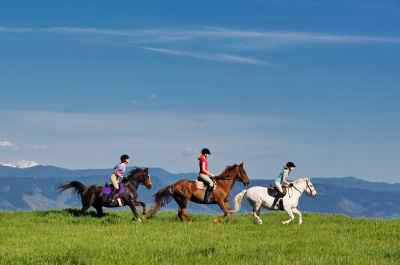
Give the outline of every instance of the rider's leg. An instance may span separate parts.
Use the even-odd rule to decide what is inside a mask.
[[[199,177],[202,180],[206,183],[207,183],[207,187],[205,193],[204,200],[207,204],[208,202],[209,194],[214,188],[214,184],[212,180],[209,176],[202,174],[200,174]]]
[[[206,182],[206,183],[208,186],[213,188],[214,187],[214,183],[210,177],[207,175],[201,174],[200,173],[199,178],[205,182]]]
[[[280,182],[276,181],[274,182],[275,186],[280,193],[279,195],[275,197],[274,201],[271,207],[271,209],[274,209],[280,197],[282,196],[283,192],[282,186],[281,186]]]
[[[120,207],[122,206],[122,202],[120,198],[119,197],[119,185],[118,178],[114,173],[111,177],[111,181],[114,188],[113,190],[112,197],[112,201],[113,201],[117,200]]]
[[[293,208],[292,211],[293,213],[298,215],[299,217],[299,224],[302,224],[303,222],[302,218],[302,214],[298,208]]]

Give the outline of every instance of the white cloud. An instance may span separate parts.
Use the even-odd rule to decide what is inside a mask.
[[[347,34],[335,34],[319,32],[248,30],[240,30],[225,28],[220,28],[202,27],[189,29],[175,28],[121,29],[115,29],[84,27],[5,27],[0,26],[0,33],[16,33],[20,34],[29,33],[54,34],[68,34],[71,38],[75,38],[86,43],[105,45],[109,45],[117,47],[123,46],[134,47],[144,47],[148,50],[162,54],[191,57],[196,59],[232,63],[254,65],[265,65],[276,66],[258,58],[253,58],[237,54],[231,54],[234,50],[234,53],[248,51],[254,51],[261,52],[283,47],[293,47],[310,44],[315,45],[366,45],[389,44],[400,44],[400,36],[392,36],[355,35]],[[202,47],[195,51],[182,50],[182,47],[186,47],[188,43],[193,44],[197,47]],[[155,44],[168,44],[168,48],[164,48],[154,47]]]
[[[24,27],[24,28],[0,26],[0,32],[7,33],[24,33],[29,32],[58,33],[88,35],[103,35],[121,37],[129,37],[132,41],[136,41],[144,43],[175,41],[182,41],[206,39],[209,41],[221,40],[252,41],[276,41],[294,44],[303,43],[336,44],[334,43],[349,44],[363,44],[386,43],[400,44],[400,36],[382,36],[362,35],[336,34],[317,32],[279,31],[267,31],[239,30],[223,28],[205,28],[205,27],[194,29],[169,29],[165,28],[161,29],[112,29],[81,27],[50,27],[44,28]]]
[[[254,58],[240,56],[228,54],[219,53],[211,54],[180,50],[160,48],[144,47],[143,49],[155,52],[160,53],[171,55],[189,57],[197,59],[213,61],[224,62],[243,64],[263,65],[267,65],[267,62]]]
[[[0,141],[0,147],[14,147],[15,146],[12,142],[8,141]]]

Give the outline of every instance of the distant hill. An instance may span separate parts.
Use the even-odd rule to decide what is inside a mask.
[[[0,166],[0,210],[42,210],[53,208],[80,207],[80,201],[76,196],[69,193],[60,194],[56,191],[56,187],[65,182],[73,180],[78,180],[86,184],[92,184],[103,185],[105,177],[111,173],[109,169],[72,170],[51,166],[36,166],[28,168],[16,168]],[[398,216],[400,212],[400,184],[394,184],[371,182],[352,177],[343,177],[341,178],[313,178],[312,180],[319,192],[319,196],[315,199],[304,196],[301,201],[300,207],[306,211],[315,212],[344,214],[357,217],[363,216],[370,217],[384,217],[388,218]],[[153,178],[153,189],[149,191],[142,187],[139,192],[142,199],[152,205],[152,195],[159,189],[181,178],[195,179],[196,175],[192,173],[174,174],[160,168],[151,168],[150,172]],[[191,204],[191,210],[199,212],[212,212],[219,211],[217,207]],[[269,186],[273,180],[253,179],[250,186]],[[232,197],[243,189],[243,185],[237,182],[232,193]],[[170,204],[169,209],[175,208],[174,204]],[[244,209],[249,210],[245,203]]]

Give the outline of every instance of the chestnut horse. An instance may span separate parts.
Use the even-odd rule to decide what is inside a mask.
[[[196,203],[205,204],[204,197],[205,190],[198,187],[196,181],[182,179],[160,190],[154,195],[155,199],[155,204],[154,208],[150,210],[146,217],[150,218],[158,212],[160,208],[165,206],[170,202],[171,197],[175,200],[179,207],[178,216],[181,221],[185,220],[189,222],[193,221],[187,213],[188,202],[191,201]],[[210,195],[209,201],[207,204],[218,204],[218,205],[224,213],[223,218],[227,217],[230,212],[228,202],[230,192],[237,180],[243,183],[246,188],[249,184],[249,178],[244,168],[244,164],[243,162],[239,165],[228,166],[224,171],[224,172],[214,178],[216,184],[216,188]],[[221,220],[215,220],[219,222]]]
[[[152,183],[148,168],[137,168],[129,172],[128,176],[123,178],[121,185],[122,184],[125,191],[119,195],[122,201],[124,206],[129,206],[136,220],[140,222],[141,220],[135,206],[142,206],[144,216],[146,213],[146,205],[144,202],[138,201],[138,197],[137,190],[140,185],[144,185],[147,189],[151,189]],[[90,186],[86,186],[78,181],[72,181],[59,187],[58,190],[62,192],[68,189],[72,189],[81,196],[82,206],[82,213],[84,213],[92,206],[96,209],[98,218],[99,217],[103,216],[103,211],[102,207],[106,207],[111,208],[118,207],[110,202],[110,198],[103,193],[103,187],[94,185]]]

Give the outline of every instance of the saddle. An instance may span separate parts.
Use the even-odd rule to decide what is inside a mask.
[[[195,182],[196,188],[202,190],[206,190],[208,186],[208,183],[207,183],[201,179],[199,177]],[[217,184],[215,180],[213,179],[212,178],[214,185],[214,189],[216,189]]]
[[[288,188],[292,186],[292,184],[289,184],[289,186],[282,186],[283,193],[282,193],[274,186],[272,186],[268,187],[268,195],[272,196],[273,197],[281,198],[285,196],[287,194]]]
[[[202,190],[204,190],[204,196],[203,201],[204,203],[208,203],[210,202],[210,198],[214,190],[216,189],[217,185],[216,181],[212,178],[212,180],[214,184],[214,189],[209,188],[207,183],[200,178],[198,178],[195,182],[196,188]]]

